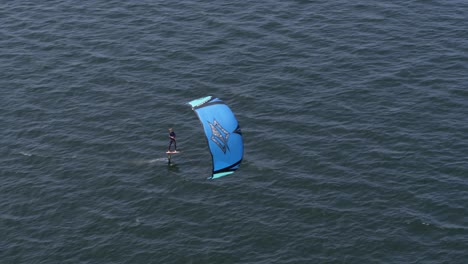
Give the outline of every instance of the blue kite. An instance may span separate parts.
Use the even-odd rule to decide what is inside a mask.
[[[211,154],[213,167],[211,179],[219,178],[231,174],[240,167],[243,157],[243,137],[238,122],[230,108],[221,100],[212,96],[207,96],[189,102],[202,124]]]

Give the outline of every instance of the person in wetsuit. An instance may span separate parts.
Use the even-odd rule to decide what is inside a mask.
[[[168,148],[168,151],[171,151],[171,147],[174,142],[174,150],[177,151],[176,140],[176,135],[172,128],[169,128],[169,136],[170,140]]]

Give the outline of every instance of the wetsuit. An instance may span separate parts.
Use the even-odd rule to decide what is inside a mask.
[[[174,133],[173,131],[169,133],[170,140],[168,148],[168,151],[170,151],[172,144],[173,143],[174,143],[174,147],[175,151],[177,151],[176,142],[176,136],[175,131]]]

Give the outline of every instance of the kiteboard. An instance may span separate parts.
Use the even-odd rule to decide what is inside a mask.
[[[171,163],[171,155],[174,154],[181,153],[178,151],[167,151],[166,154],[167,152],[168,160],[168,165],[173,166],[171,165],[175,165]]]

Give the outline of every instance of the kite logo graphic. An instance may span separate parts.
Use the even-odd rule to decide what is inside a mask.
[[[226,150],[229,150],[228,144],[227,144],[230,134],[227,130],[222,127],[215,119],[212,123],[208,122],[209,125],[211,129],[212,134],[211,139],[223,152],[224,153],[226,153]]]

